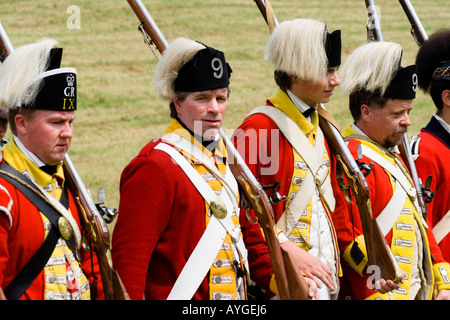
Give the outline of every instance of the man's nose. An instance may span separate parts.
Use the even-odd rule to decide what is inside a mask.
[[[61,137],[70,138],[72,137],[73,133],[73,126],[71,122],[66,122],[61,132]]]

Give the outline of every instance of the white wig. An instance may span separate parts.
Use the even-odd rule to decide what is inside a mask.
[[[328,59],[325,50],[325,46],[327,31],[327,27],[325,23],[310,19],[296,19],[294,20],[281,22],[273,31],[269,39],[264,56],[266,60],[273,64],[275,70],[279,70],[303,80],[318,82],[326,76],[327,72]]]
[[[366,43],[354,50],[347,58],[340,71],[341,86],[346,92],[350,93],[363,88],[370,92],[378,92],[383,96],[400,66],[402,55],[402,48],[399,44],[391,42],[379,42],[375,41]]]
[[[178,73],[182,66],[193,58],[198,51],[206,48],[204,45],[196,41],[180,37],[174,40],[166,49],[158,63],[155,74],[155,79],[156,91],[160,98],[171,101],[175,96],[175,80],[177,79]]]
[[[6,109],[10,109],[25,105],[32,104],[36,98],[43,80],[37,81],[39,77],[47,68],[50,62],[50,49],[59,47],[58,41],[51,39],[44,39],[32,44],[30,44],[19,47],[8,56],[0,66],[0,107]]]

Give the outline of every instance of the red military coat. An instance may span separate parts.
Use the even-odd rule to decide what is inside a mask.
[[[249,116],[244,121],[236,130],[233,136],[233,141],[237,150],[242,156],[248,167],[262,186],[268,186],[279,182],[280,186],[278,191],[281,196],[289,197],[289,191],[291,186],[295,163],[294,158],[293,148],[289,142],[283,135],[277,125],[271,118],[264,114],[257,113]],[[296,115],[301,114],[284,91],[279,90],[267,101],[267,105],[282,108],[285,113],[292,119],[296,119]],[[330,174],[333,191],[336,201],[344,201],[336,181],[336,161],[329,149],[326,139],[325,144],[326,150],[330,159]],[[275,223],[279,220],[286,208],[286,201],[280,201],[272,205],[275,217]],[[307,136],[313,132],[314,126],[310,123],[302,116],[303,122],[299,129]],[[333,247],[336,253],[336,280],[339,277],[341,272],[338,248]],[[337,238],[332,222],[330,222],[332,237],[336,237],[334,243],[337,243]],[[269,197],[274,196],[271,190],[266,191]],[[331,220],[331,216],[335,213],[330,212],[326,219]],[[245,211],[241,210],[241,215],[245,215]],[[334,246],[333,242],[325,245]],[[254,214],[252,210],[249,211]]]
[[[346,263],[343,263],[343,273],[341,294],[342,298],[346,298],[350,297],[357,300],[362,300],[374,295],[374,292],[367,283],[369,276],[366,272],[366,260],[357,265],[351,256],[350,251],[354,241],[358,243],[360,248],[365,252],[365,248],[361,222],[358,209],[356,205],[347,203],[347,210],[337,210],[337,214],[333,215],[339,241],[339,246]],[[370,201],[373,217],[376,219],[392,197],[393,191],[390,178],[383,168],[366,156],[364,154],[360,161],[368,165],[374,162],[374,167],[370,173],[366,178],[369,188],[370,194]],[[428,252],[424,259],[429,259],[435,266],[440,265],[448,270],[448,266],[445,262],[430,229],[426,229],[426,235],[424,241],[424,252]],[[361,142],[359,140],[350,139],[348,147],[354,158],[358,160],[358,146]],[[439,286],[443,285],[442,289],[447,289],[449,285],[442,282],[442,278],[439,273],[434,270],[432,280],[437,282]],[[394,246],[393,230],[391,229],[386,236],[387,243],[392,247]],[[344,136],[356,133],[348,127],[344,131]],[[424,225],[418,220],[418,227],[425,231]],[[405,256],[407,258],[413,258]]]
[[[8,182],[0,177],[0,285],[4,290],[32,257],[42,244],[45,238],[43,221],[40,213],[36,207],[18,190]],[[103,298],[103,294],[100,271],[95,254],[93,254],[94,260],[94,270],[92,270],[91,263],[91,254],[81,248],[81,267],[90,284],[91,288],[94,281],[94,274],[97,278],[97,284],[98,298]],[[22,300],[44,300],[45,278],[44,270],[42,271],[31,285],[20,298]],[[69,205],[69,209],[78,225],[81,228],[77,209],[72,194],[68,191]],[[61,166],[56,172],[58,183],[63,184],[64,178]]]
[[[418,145],[418,157],[415,161],[418,174],[424,184],[427,178],[431,175],[432,177],[430,189],[436,193],[431,203],[427,204],[427,221],[430,228],[434,227],[450,209],[450,168],[448,164],[450,157],[450,133],[444,129],[435,117],[432,117],[426,127],[422,129],[419,135],[420,139]],[[450,262],[450,233],[438,244],[446,261]]]

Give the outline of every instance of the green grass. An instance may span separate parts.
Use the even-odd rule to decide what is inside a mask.
[[[39,0],[2,0],[0,4],[0,19],[15,47],[46,37],[56,38],[64,49],[63,66],[77,67],[79,97],[75,133],[70,153],[73,161],[95,200],[98,188],[102,186],[106,189],[107,203],[111,207],[119,205],[119,178],[124,167],[148,141],[161,135],[170,121],[167,103],[159,100],[155,95],[152,81],[156,60],[137,30],[138,21],[126,0],[63,0],[59,1]],[[271,67],[262,57],[268,34],[268,29],[253,0],[203,1],[169,0],[142,0],[168,41],[178,36],[183,36],[198,40],[224,51],[234,71],[231,80],[232,92],[224,128],[235,129],[253,107],[263,104],[275,89]],[[343,37],[343,61],[354,48],[366,41],[365,25],[367,18],[364,0],[311,0],[307,1],[289,0],[272,0],[271,4],[279,21],[297,18],[313,18],[327,23],[330,30],[341,29]],[[380,7],[382,29],[385,40],[399,42],[404,48],[404,65],[413,63],[418,48],[410,34],[410,25],[399,3],[393,0],[377,0],[376,5]],[[445,0],[411,0],[428,34],[448,26],[450,14]],[[411,115],[413,123],[410,133],[416,134],[434,112],[429,99],[420,92]],[[351,121],[345,94],[338,90],[327,106],[342,127]],[[66,12],[69,5],[77,5],[80,9],[80,29],[69,29],[66,23],[71,14]]]

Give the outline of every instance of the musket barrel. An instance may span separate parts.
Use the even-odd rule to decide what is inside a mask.
[[[84,184],[70,157],[68,153],[66,153],[64,159],[64,163],[72,175],[74,182],[77,186],[82,196],[93,216],[97,216],[102,228],[102,232],[108,233],[109,231],[104,220],[103,219],[91,197]]]
[[[253,186],[254,187],[258,187],[262,189],[262,187],[248,167],[238,151],[236,149],[231,141],[226,134],[222,128],[219,131],[219,135],[221,136],[224,141],[227,148],[230,152],[229,151],[230,156],[234,158],[229,160],[233,161],[237,161],[234,163],[240,164],[243,172],[247,177],[250,182]]]
[[[428,36],[422,24],[421,23],[419,18],[414,8],[409,0],[399,0],[399,1],[409,20],[413,30],[412,32],[415,39],[420,46],[424,41],[428,40]]]
[[[375,4],[373,0],[365,0],[367,11],[369,17],[367,25],[368,32],[373,36],[375,41],[383,41],[383,36],[381,30],[381,26],[379,20],[378,15]]]
[[[153,19],[144,5],[141,0],[128,0],[129,5],[130,5],[138,18],[142,22],[147,22],[150,26],[150,30],[145,30],[149,33],[153,33],[155,35],[149,34],[158,50],[161,54],[168,47],[168,43],[164,37],[162,33]],[[137,6],[136,10],[134,5]]]
[[[0,62],[3,62],[10,53],[14,51],[14,48],[3,26],[1,22],[0,23],[0,40],[1,38],[0,45]]]

